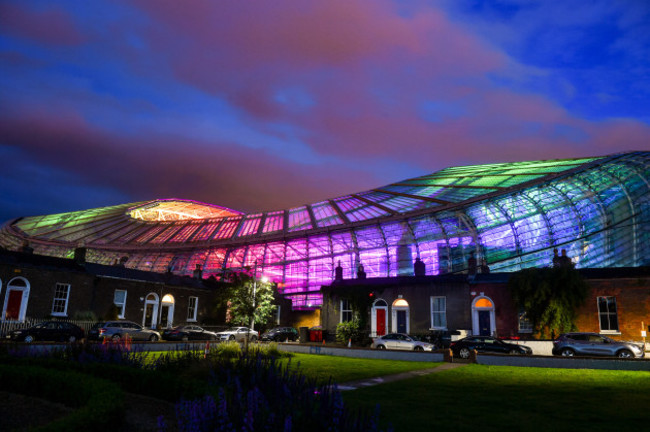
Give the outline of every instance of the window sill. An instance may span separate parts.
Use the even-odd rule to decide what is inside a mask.
[[[197,320],[195,319],[187,319],[186,322],[197,322]]]
[[[67,314],[65,313],[51,313],[51,316],[56,317],[67,317]]]
[[[433,327],[428,329],[430,330],[428,331],[446,331],[449,329],[446,327]]]
[[[600,334],[611,335],[621,335],[621,333],[620,331],[606,330],[602,330],[598,333]]]

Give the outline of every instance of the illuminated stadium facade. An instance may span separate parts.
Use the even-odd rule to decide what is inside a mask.
[[[7,222],[0,231],[0,246],[18,251],[27,243],[38,254],[72,258],[75,248],[86,247],[86,261],[110,265],[128,255],[127,268],[191,275],[199,264],[205,276],[222,277],[226,272],[257,268],[257,272],[277,281],[280,292],[292,300],[294,309],[318,309],[322,302],[320,287],[331,283],[339,262],[345,278],[354,278],[361,263],[368,278],[413,275],[413,263],[418,257],[426,264],[426,275],[467,272],[467,259],[473,254],[480,262],[485,258],[492,271],[514,272],[522,268],[550,265],[554,248],[565,249],[578,267],[613,267],[650,265],[650,152],[632,152],[602,157],[495,164],[447,168],[438,172],[367,191],[284,210],[250,214],[187,200],[156,200],[61,214],[21,218]]]

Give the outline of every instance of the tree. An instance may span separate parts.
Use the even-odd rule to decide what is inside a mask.
[[[550,337],[554,338],[559,333],[576,330],[575,320],[577,315],[577,310],[585,303],[590,289],[577,270],[569,266],[564,267],[524,269],[514,274],[510,279],[508,285],[514,302],[517,307],[525,312],[533,327],[533,333],[543,338]]]
[[[277,306],[273,304],[274,298],[275,284],[258,279],[256,280],[250,275],[243,273],[238,273],[232,275],[232,282],[229,303],[229,309],[230,323],[237,325],[250,326],[253,319],[255,324],[263,327],[267,325],[272,318]]]

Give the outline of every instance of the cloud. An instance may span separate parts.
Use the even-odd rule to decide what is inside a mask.
[[[50,6],[39,10],[33,9],[7,2],[3,2],[0,6],[0,23],[4,32],[17,36],[30,39],[46,45],[80,45],[88,40],[77,27],[72,17],[64,10],[55,6]]]

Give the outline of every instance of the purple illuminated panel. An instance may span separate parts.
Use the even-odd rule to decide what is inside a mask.
[[[343,222],[337,214],[335,210],[328,202],[322,202],[312,205],[312,210],[318,226],[322,227],[340,224]]]
[[[169,239],[177,233],[182,227],[183,226],[171,226],[161,234],[156,237],[149,242],[153,244],[158,244],[166,242]]]
[[[223,248],[217,249],[210,249],[206,258],[204,270],[206,272],[213,273],[220,273],[224,262],[227,249]]]
[[[193,241],[204,241],[210,238],[213,232],[219,227],[220,223],[221,222],[217,222],[213,223],[210,223],[203,226],[201,228],[194,238]]]
[[[306,207],[301,207],[289,210],[289,227],[288,231],[293,232],[312,228],[310,217]]]

